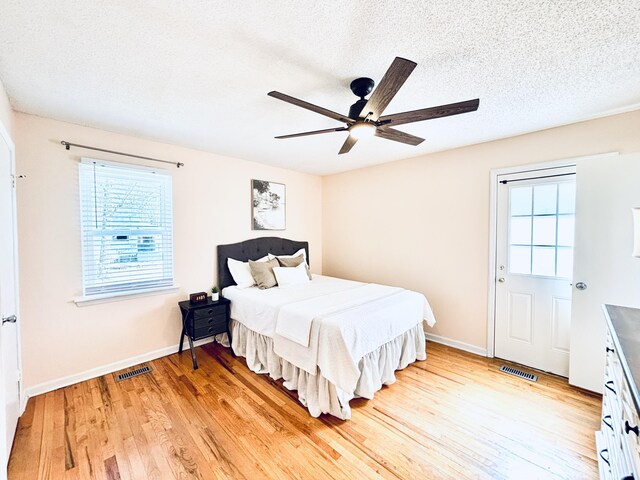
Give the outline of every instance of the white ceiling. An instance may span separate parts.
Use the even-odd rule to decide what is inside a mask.
[[[0,19],[0,77],[15,110],[317,174],[328,174],[542,129],[620,111],[640,108],[640,2],[636,0],[568,0],[306,1],[170,1],[2,0]],[[340,126],[338,122],[266,96],[273,89],[345,114],[356,99],[347,86],[353,78],[367,75],[378,82],[396,55],[418,62],[417,68],[386,110],[387,114],[476,98],[481,100],[478,112],[397,127],[427,139],[418,148],[377,138],[357,144],[349,154],[337,156],[346,132],[285,140],[272,139],[276,135]]]

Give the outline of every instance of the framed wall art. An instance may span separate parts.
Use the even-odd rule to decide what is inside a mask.
[[[253,179],[252,184],[252,230],[285,230],[286,226],[286,185],[268,181]]]

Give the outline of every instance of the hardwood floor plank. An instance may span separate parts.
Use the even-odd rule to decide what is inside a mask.
[[[415,363],[397,373],[397,381],[376,393],[374,400],[352,400],[352,420],[347,422],[325,415],[315,420],[297,400],[297,393],[286,390],[281,382],[249,371],[244,361],[216,343],[197,348],[200,369],[193,371],[189,354],[168,356],[149,362],[153,372],[121,382],[107,375],[30,399],[19,424],[9,466],[9,479],[191,479],[240,480],[308,478],[347,479],[424,479],[597,478],[594,431],[599,428],[601,397],[567,385],[566,379],[541,373],[536,384],[500,373],[500,362],[439,345],[428,343],[428,360]]]

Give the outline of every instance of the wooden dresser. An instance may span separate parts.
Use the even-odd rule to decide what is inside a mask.
[[[600,473],[600,478],[616,480],[640,479],[640,422],[639,418],[640,406],[640,397],[637,386],[640,381],[640,309],[608,305],[604,305],[604,311],[607,322],[606,362],[603,395],[601,430],[596,433],[596,442]]]

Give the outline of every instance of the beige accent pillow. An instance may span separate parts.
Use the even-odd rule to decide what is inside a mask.
[[[276,257],[280,267],[298,267],[300,264],[305,263],[306,271],[309,280],[312,280],[312,277],[309,271],[308,265],[306,265],[305,257],[302,254],[294,257]]]
[[[276,286],[277,282],[273,270],[274,267],[279,267],[279,264],[277,260],[273,259],[268,261],[255,261],[249,260],[249,266],[251,270],[251,273],[257,285],[261,289],[268,289]]]

